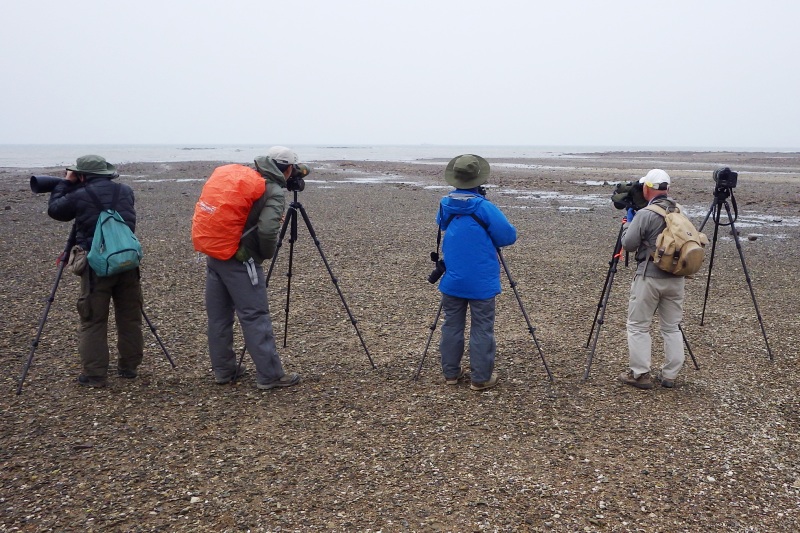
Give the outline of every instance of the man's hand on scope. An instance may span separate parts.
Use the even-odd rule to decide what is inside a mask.
[[[635,215],[636,211],[632,208],[628,207],[626,216],[624,219],[623,223],[630,223],[633,219]]]

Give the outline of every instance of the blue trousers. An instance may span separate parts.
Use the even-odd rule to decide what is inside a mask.
[[[489,381],[494,368],[496,349],[494,333],[495,311],[495,297],[484,300],[471,300],[442,294],[442,308],[445,317],[441,332],[440,349],[442,369],[445,377],[454,377],[459,375],[465,344],[466,307],[470,309],[471,321],[469,345],[471,380],[478,383]]]

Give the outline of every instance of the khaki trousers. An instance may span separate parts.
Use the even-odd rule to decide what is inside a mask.
[[[685,279],[681,277],[655,277],[636,274],[631,286],[628,310],[627,331],[630,367],[635,377],[651,371],[651,343],[650,328],[654,314],[658,312],[661,335],[664,342],[665,362],[662,368],[662,377],[670,379],[675,379],[682,367],[685,359],[682,334],[679,327],[683,314],[684,290]]]
[[[107,376],[109,364],[108,329],[109,304],[113,300],[118,341],[117,346],[119,354],[118,369],[123,370],[135,371],[143,357],[142,311],[141,313],[142,299],[138,269],[107,277],[98,277],[88,265],[81,277],[81,289],[77,307],[81,320],[79,334],[79,351],[83,368],[83,374],[89,377],[103,378]]]

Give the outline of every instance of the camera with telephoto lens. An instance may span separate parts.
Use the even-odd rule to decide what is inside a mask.
[[[290,191],[303,191],[305,187],[304,177],[311,173],[311,169],[308,165],[301,163],[293,164],[293,169],[291,174],[287,180],[287,189]]]
[[[433,270],[428,277],[428,282],[433,284],[437,282],[442,276],[445,272],[446,268],[444,260],[440,259],[438,252],[431,252],[430,256],[435,265]]]
[[[644,208],[648,205],[648,201],[644,198],[643,189],[643,185],[637,181],[621,182],[617,184],[611,197],[614,207],[621,210],[626,210],[630,208],[637,210]]]
[[[62,178],[44,175],[32,175],[30,178],[30,187],[32,191],[37,194],[52,192],[58,184],[65,180]]]
[[[717,188],[731,189],[736,187],[738,178],[738,173],[733,171],[728,167],[724,167],[714,171],[713,178],[716,184]]]

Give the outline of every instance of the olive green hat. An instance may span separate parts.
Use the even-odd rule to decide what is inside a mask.
[[[107,163],[106,159],[97,155],[86,155],[77,158],[76,165],[67,167],[67,170],[84,174],[103,175],[117,175],[116,167],[114,165]]]
[[[490,164],[483,158],[473,154],[463,154],[452,159],[448,164],[445,171],[445,179],[447,183],[454,187],[462,189],[471,189],[487,182],[489,178],[490,170]]]

